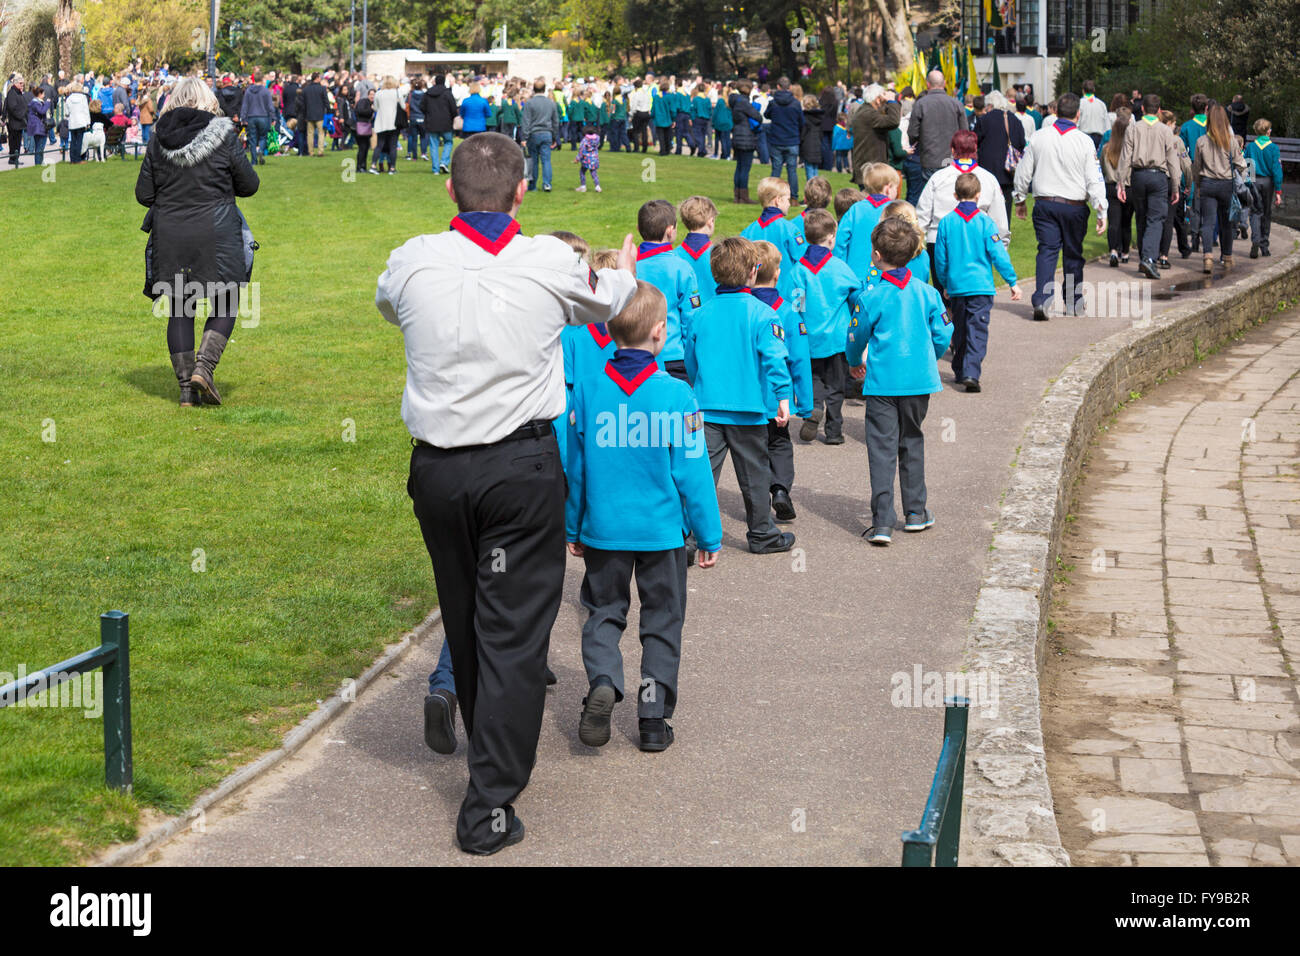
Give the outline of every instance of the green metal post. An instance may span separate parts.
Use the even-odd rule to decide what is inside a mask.
[[[962,810],[965,757],[969,708],[969,700],[963,696],[945,700],[945,715],[944,740],[954,740],[956,748],[955,772],[947,806],[945,807],[935,852],[935,866],[956,867],[958,863]]]
[[[111,788],[129,792],[133,785],[133,764],[131,735],[128,614],[115,610],[101,614],[101,644],[106,648],[116,650],[112,660],[104,665],[104,739],[107,785]]]

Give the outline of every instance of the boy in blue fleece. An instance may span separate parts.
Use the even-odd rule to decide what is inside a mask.
[[[1016,275],[995,223],[976,206],[980,196],[980,181],[973,173],[962,173],[955,182],[956,209],[940,220],[934,248],[936,270],[940,286],[947,291],[952,323],[951,358],[955,381],[964,386],[967,392],[979,392],[982,363],[986,353],[989,323],[994,293],[992,268],[996,268],[1010,288],[1011,301],[1019,301],[1021,297]]]
[[[680,204],[679,215],[688,232],[676,253],[695,271],[699,296],[702,302],[706,302],[713,297],[715,287],[710,268],[710,251],[718,209],[708,196],[690,196]]]
[[[847,263],[855,275],[864,276],[872,265],[871,233],[881,218],[884,207],[897,198],[899,189],[899,174],[885,162],[866,165],[863,172],[864,191],[866,198],[852,205],[840,220],[834,251],[835,256]]]
[[[775,287],[779,277],[783,258],[779,249],[770,242],[755,242],[759,257],[759,264],[751,294],[770,307],[783,328],[794,401],[794,414],[807,417],[812,411],[813,389],[809,353],[807,325],[791,308],[791,304],[780,296]],[[778,425],[772,419],[767,424],[767,451],[772,477],[771,490],[772,506],[778,522],[792,521],[797,516],[790,495],[794,479],[794,454],[788,424]],[[774,396],[770,410],[774,419],[777,411]],[[804,195],[811,196],[812,190],[810,182]]]
[[[755,244],[737,236],[720,241],[712,252],[711,266],[717,287],[716,296],[701,309],[687,334],[685,345],[686,362],[703,415],[710,460],[716,484],[729,451],[745,506],[750,551],[760,554],[788,551],[794,545],[795,535],[781,532],[774,524],[770,505],[771,471],[767,453],[768,422],[787,426],[792,387],[782,326],[770,308],[749,293],[757,275],[758,253]]]
[[[833,256],[837,224],[829,211],[813,209],[805,216],[805,230],[808,241],[805,253],[796,267],[794,282],[794,308],[807,327],[813,390],[813,406],[805,417],[798,436],[805,442],[815,440],[820,422],[825,421],[825,445],[844,444],[842,411],[848,367],[843,350],[851,313],[868,287],[865,277],[855,274],[845,262]]]
[[[790,210],[790,188],[788,182],[775,177],[764,177],[758,184],[758,198],[763,207],[758,219],[742,229],[741,237],[752,242],[769,241],[782,251],[783,257],[782,277],[777,286],[779,294],[788,299],[791,293],[790,283],[795,265],[802,253],[805,241],[793,222],[784,218]]]
[[[881,280],[863,300],[859,314],[850,319],[846,343],[847,359],[855,379],[864,380],[863,390],[871,491],[872,526],[863,534],[872,545],[889,545],[896,516],[893,499],[894,474],[897,469],[905,514],[904,531],[922,531],[934,525],[934,516],[926,507],[923,425],[930,394],[942,391],[936,361],[949,345],[953,331],[939,292],[914,278],[904,265],[916,252],[918,230],[898,217],[881,221],[872,234],[873,258],[881,271]]]
[[[673,243],[676,237],[677,210],[667,200],[653,200],[643,204],[638,213],[638,230],[643,241],[639,244],[637,258],[637,277],[660,289],[667,303],[667,339],[659,359],[665,371],[682,381],[689,383],[683,358],[683,337],[702,301],[695,272],[680,256],[674,254]]]
[[[701,417],[691,387],[660,370],[654,358],[663,351],[667,336],[666,302],[661,292],[642,280],[633,299],[607,324],[618,348],[599,374],[577,381],[569,421],[566,535],[570,552],[586,561],[580,599],[590,613],[582,632],[583,660],[590,686],[579,723],[579,740],[592,747],[608,743],[613,706],[625,696],[620,640],[626,624],[633,575],[640,595],[641,682],[637,694],[641,750],[663,751],[674,741],[673,729],[667,722],[675,709],[686,596],[686,555],[683,543],[684,521],[699,543],[698,566],[705,568],[715,565],[723,534]]]

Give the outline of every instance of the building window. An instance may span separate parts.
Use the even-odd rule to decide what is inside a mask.
[[[1023,0],[1019,14],[1019,24],[1020,46],[1022,51],[1036,53],[1038,45],[1038,38],[1040,7],[1042,0]]]

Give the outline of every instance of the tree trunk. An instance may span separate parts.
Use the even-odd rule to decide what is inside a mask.
[[[890,53],[894,60],[894,69],[899,70],[912,63],[913,56],[913,44],[908,21],[906,0],[874,0],[875,6],[883,22],[885,39]]]
[[[824,52],[828,78],[832,81],[839,78],[839,65],[835,34],[833,30],[825,7],[817,6],[815,12],[821,44]]]
[[[773,52],[779,59],[782,75],[789,77],[797,76],[797,66],[792,47],[792,36],[783,16],[778,19],[764,21],[763,25],[771,41]]]
[[[74,10],[72,0],[59,0],[54,20],[58,46],[59,69],[64,71],[67,76],[71,77],[74,71],[73,60],[73,49],[74,35],[77,23],[77,16]]]
[[[426,17],[426,52],[437,52],[437,44],[439,21],[439,14],[437,6],[431,6],[427,12]]]

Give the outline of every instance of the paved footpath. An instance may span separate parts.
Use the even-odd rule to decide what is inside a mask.
[[[1077,865],[1300,865],[1300,482],[1300,312],[1291,310],[1125,409],[1094,446],[1075,508],[1076,519],[1061,552],[1069,581],[1054,594],[1055,637],[1050,647],[1043,706],[1049,769],[1063,843]]]
[[[577,742],[577,720],[586,686],[580,655],[579,563],[571,558],[549,658],[560,682],[550,692],[533,780],[515,807],[529,830],[525,842],[488,860],[491,864],[682,863],[898,864],[901,831],[917,826],[930,784],[941,736],[941,710],[891,706],[892,675],[958,669],[997,510],[1023,430],[1048,381],[1088,345],[1129,324],[1131,318],[1060,318],[1034,324],[1027,302],[1010,306],[1004,292],[995,311],[982,394],[954,391],[948,366],[941,365],[946,390],[932,399],[927,426],[927,478],[937,527],[921,535],[898,534],[888,550],[864,544],[868,491],[862,406],[846,407],[846,445],[800,445],[796,451],[797,551],[777,556],[752,556],[744,548],[742,503],[729,466],[720,485],[725,547],[716,569],[691,570],[675,746],[658,756],[637,751],[634,706],[619,705],[612,742],[596,751]],[[454,820],[467,781],[463,743],[455,756],[435,756],[421,742],[421,701],[439,646],[435,640],[411,653],[301,753],[236,798],[235,810],[153,853],[151,861],[177,865],[302,864],[448,865],[470,862],[453,844]],[[1089,280],[1137,282],[1134,266],[1119,270],[1090,265]],[[625,663],[634,682],[639,660],[634,614],[624,641]],[[1160,284],[1199,283],[1199,276],[1179,264]],[[393,449],[393,480],[406,469],[403,449]],[[1242,258],[1238,270],[1222,282],[1237,281],[1255,266]]]

